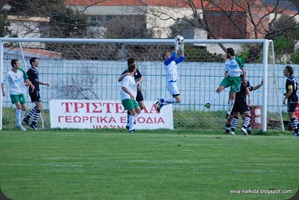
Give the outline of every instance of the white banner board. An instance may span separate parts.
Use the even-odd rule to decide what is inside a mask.
[[[75,128],[84,129],[107,128],[125,128],[127,121],[127,111],[125,111],[121,101],[108,101],[86,100],[50,100],[49,104],[50,108],[50,118],[51,128]],[[168,105],[163,107],[159,114],[156,108],[154,101],[145,101],[145,107],[141,113],[138,117],[135,128],[136,130],[141,129],[173,129],[173,112],[172,105]]]

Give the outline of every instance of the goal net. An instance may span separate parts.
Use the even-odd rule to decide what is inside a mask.
[[[127,59],[131,57],[135,58],[139,69],[144,78],[141,86],[144,100],[153,102],[162,97],[167,98],[171,97],[165,86],[165,72],[163,66],[162,53],[167,51],[171,52],[174,50],[173,39],[140,39],[136,40],[100,39],[61,39],[41,38],[35,39],[31,38],[0,38],[1,82],[3,77],[11,68],[10,63],[11,59],[18,59],[23,67],[30,67],[29,61],[30,57],[39,57],[40,65],[38,69],[40,81],[50,83],[51,87],[41,86],[41,96],[43,107],[42,114],[46,128],[50,128],[50,100],[95,100],[120,102],[120,84],[117,79],[127,66]],[[264,40],[191,40],[185,39],[185,60],[178,65],[179,80],[178,86],[182,99],[181,103],[172,105],[172,113],[173,129],[224,129],[226,123],[225,114],[228,102],[229,88],[225,89],[214,101],[210,109],[205,108],[204,105],[216,90],[224,76],[224,70],[225,48],[232,47],[237,55],[245,61],[246,76],[252,86],[259,85],[263,79],[263,86],[259,89],[251,92],[252,99],[251,104],[252,117],[251,121],[255,128],[260,129],[264,132],[268,129],[284,129],[283,123],[285,108],[281,107],[284,89],[283,65],[275,65],[275,61],[272,41]],[[11,103],[9,95],[1,97],[1,128],[8,129],[15,127],[15,107]],[[27,95],[27,107],[28,111],[34,106]],[[155,124],[155,119],[150,122]]]

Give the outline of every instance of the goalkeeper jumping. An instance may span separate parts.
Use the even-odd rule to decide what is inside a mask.
[[[179,103],[181,102],[181,98],[177,85],[178,78],[179,80],[177,69],[177,64],[181,63],[184,59],[184,43],[179,41],[177,36],[174,43],[175,45],[175,49],[173,53],[167,52],[163,53],[162,56],[164,60],[164,67],[166,74],[166,87],[172,97],[172,98],[167,99],[161,98],[156,102],[156,107],[159,113],[163,106],[170,104]],[[180,57],[177,58],[177,54],[178,50],[180,53]]]

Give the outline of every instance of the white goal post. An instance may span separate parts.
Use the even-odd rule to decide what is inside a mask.
[[[269,84],[277,85],[276,76],[274,77],[274,81],[270,83],[268,79],[269,77],[268,70],[269,72],[269,62],[271,62],[273,67],[272,70],[276,72],[275,60],[274,55],[274,46],[273,41],[264,39],[214,39],[210,40],[190,39],[185,39],[185,45],[211,44],[215,45],[220,44],[257,44],[262,45],[262,58],[261,62],[262,68],[258,75],[262,77],[264,84],[262,90],[262,103],[262,131],[265,132],[267,131],[268,100],[268,90]],[[5,73],[4,66],[5,54],[5,44],[10,43],[39,43],[72,44],[112,44],[143,45],[148,45],[163,44],[173,46],[173,39],[90,39],[68,38],[0,38],[0,81],[3,82],[3,78]],[[280,110],[278,112],[280,116],[280,124],[282,129],[284,130],[282,115],[282,109],[280,106],[278,89],[276,85],[276,92],[275,90],[277,101],[276,109]],[[3,97],[4,96],[0,95],[0,131],[3,127],[2,116],[3,118]],[[197,70],[201,70],[201,63],[198,63],[198,67]],[[199,106],[203,108],[203,102],[198,102]],[[208,95],[210,95],[217,88],[213,88]],[[271,55],[272,59],[269,59],[269,51]],[[247,63],[245,63],[245,70],[247,66]],[[153,89],[146,88],[151,91]],[[122,70],[120,68],[119,72]],[[188,67],[188,64],[185,65]],[[149,74],[153,76],[155,75]],[[164,88],[164,84],[162,87]],[[194,101],[196,102],[196,98]]]

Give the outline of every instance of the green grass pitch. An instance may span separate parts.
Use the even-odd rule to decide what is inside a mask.
[[[4,194],[11,199],[16,200],[21,199],[28,200],[37,199],[74,200],[78,199],[131,200],[172,200],[225,199],[288,199],[295,195],[298,189],[299,177],[299,158],[298,154],[299,138],[295,138],[285,134],[257,135],[244,136],[240,134],[233,136],[225,135],[218,131],[205,130],[195,131],[139,131],[131,135],[123,130],[44,130],[36,132],[30,130],[23,132],[12,130],[0,131],[0,187]]]

